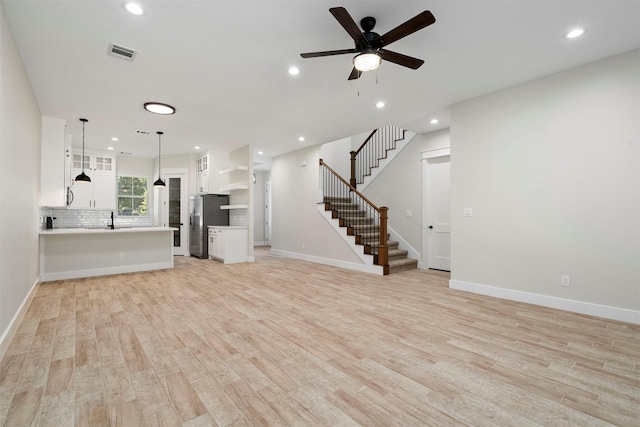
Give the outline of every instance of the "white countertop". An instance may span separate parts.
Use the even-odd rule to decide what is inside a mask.
[[[246,229],[249,227],[245,226],[208,226],[209,229]]]
[[[177,228],[169,227],[126,227],[120,228],[116,227],[115,229],[103,228],[63,228],[43,230],[39,231],[39,235],[54,235],[77,234],[102,234],[107,233],[111,234],[120,233],[133,233],[148,232],[171,231],[177,230]]]

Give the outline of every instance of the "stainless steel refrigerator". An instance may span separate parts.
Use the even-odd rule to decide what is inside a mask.
[[[189,209],[190,215],[190,254],[195,257],[204,258],[208,258],[208,226],[213,225],[229,225],[229,210],[222,210],[221,206],[229,204],[229,196],[225,195],[207,194],[190,196],[190,205]]]

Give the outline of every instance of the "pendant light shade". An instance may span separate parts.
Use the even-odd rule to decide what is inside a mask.
[[[163,135],[163,132],[159,131],[157,132],[159,139],[159,147],[158,168],[159,172],[158,174],[158,178],[154,183],[154,187],[164,187],[166,186],[165,181],[161,179],[160,175],[161,167],[161,135]]]
[[[84,118],[79,119],[82,123],[82,127],[83,131],[82,138],[82,153],[81,162],[82,172],[75,179],[75,183],[90,183],[91,181],[90,177],[84,173],[84,161],[85,155],[84,157],[85,139],[85,123],[89,121]]]

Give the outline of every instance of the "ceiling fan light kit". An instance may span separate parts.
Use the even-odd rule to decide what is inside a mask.
[[[361,53],[353,58],[353,64],[355,68],[359,71],[363,72],[370,71],[374,70],[378,68],[381,62],[381,58],[377,54],[373,53]]]
[[[360,22],[363,33],[345,8],[341,7],[329,8],[330,12],[352,38],[355,44],[355,48],[318,52],[302,53],[301,57],[310,58],[346,54],[357,54],[353,59],[353,69],[347,80],[357,79],[365,72],[377,69],[382,60],[388,61],[412,69],[418,69],[424,62],[420,59],[384,49],[388,45],[428,26],[436,22],[435,18],[430,11],[424,11],[381,36],[372,31],[377,21],[372,17],[364,17]]]

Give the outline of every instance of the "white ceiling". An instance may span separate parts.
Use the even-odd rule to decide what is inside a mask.
[[[75,145],[81,145],[81,117],[86,117],[86,148],[105,150],[107,146],[142,157],[157,157],[157,131],[163,131],[163,154],[195,153],[194,145],[207,149],[228,151],[252,143],[257,162],[306,146],[333,141],[392,123],[420,133],[448,126],[448,107],[453,103],[640,47],[640,1],[539,1],[328,1],[324,0],[198,1],[187,0],[139,1],[147,13],[139,18],[125,11],[122,1],[1,0],[43,114],[68,120]],[[360,80],[346,81],[351,69],[352,54],[302,60],[300,52],[353,48],[352,40],[327,9],[343,5],[357,22],[366,15],[377,18],[376,32],[382,34],[426,9],[432,11],[437,23],[391,45],[388,49],[426,60],[416,72],[384,61],[378,71],[366,73]],[[160,116],[144,112],[142,105],[149,100],[167,103],[177,107],[176,115]],[[110,41],[139,51],[133,63],[106,54]],[[573,40],[564,39],[565,32],[576,26],[586,27],[584,36]],[[293,65],[300,67],[300,76],[290,76],[286,70]],[[379,99],[386,103],[384,110],[374,107]],[[437,126],[428,123],[433,116],[441,120]],[[136,135],[137,130],[149,131],[151,135]]]

